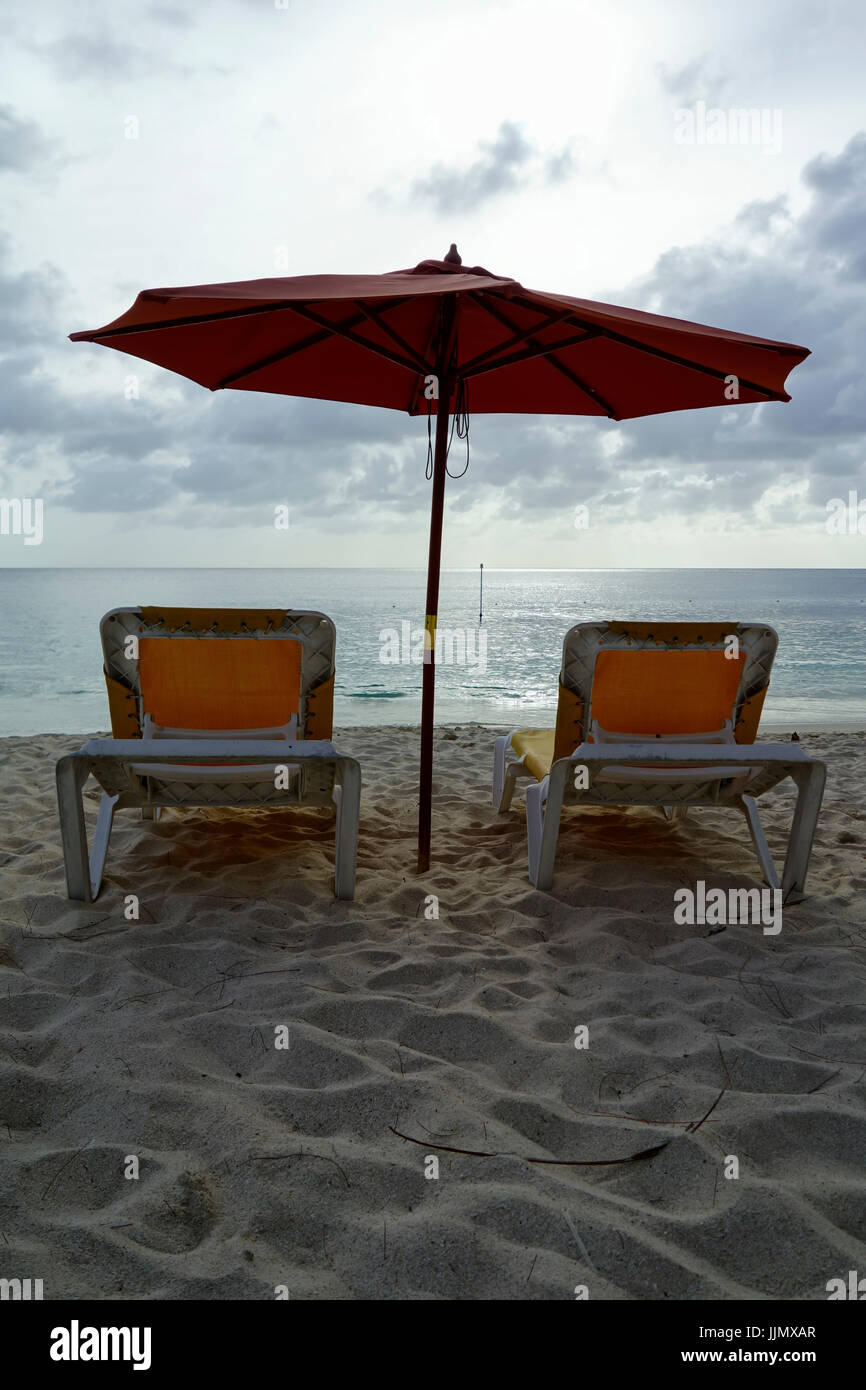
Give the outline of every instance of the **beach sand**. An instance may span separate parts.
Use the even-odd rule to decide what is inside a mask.
[[[829,763],[828,785],[804,902],[786,909],[779,937],[742,924],[717,932],[673,923],[673,891],[701,879],[720,888],[761,884],[744,821],[733,812],[706,810],[671,825],[655,810],[566,812],[552,893],[536,892],[527,881],[523,798],[501,817],[489,805],[493,730],[468,725],[436,732],[434,869],[422,880],[413,873],[419,733],[410,729],[347,730],[336,742],[362,760],[364,777],[357,894],[353,904],[333,900],[333,821],[323,812],[170,812],[155,826],[125,811],[117,819],[102,896],[92,907],[67,902],[56,814],[54,760],[83,741],[66,735],[3,740],[0,751],[0,1277],[43,1278],[45,1298],[273,1298],[278,1287],[295,1299],[573,1299],[578,1285],[598,1300],[826,1299],[826,1281],[866,1269],[866,797],[866,734],[808,735],[801,746]],[[762,800],[769,843],[780,860],[793,796],[785,790]],[[139,898],[140,920],[125,920],[126,895]],[[425,919],[425,897],[437,895],[439,920]],[[652,1158],[609,1163],[664,1144]],[[532,1160],[594,1161],[594,1166],[557,1166]],[[288,1027],[288,1049],[274,1046],[278,1026]],[[739,1178],[726,1177],[727,1157],[739,1159]],[[588,1027],[588,1048],[573,1045],[580,1026]]]

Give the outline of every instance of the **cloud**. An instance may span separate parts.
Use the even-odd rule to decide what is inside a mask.
[[[866,244],[866,136],[858,133],[837,156],[824,155],[804,167],[802,180],[813,196],[802,216],[792,219],[783,198],[748,204],[721,234],[695,246],[672,249],[659,258],[651,273],[623,290],[620,301],[681,317],[804,344],[814,353],[792,376],[790,403],[689,413],[686,428],[680,416],[656,416],[622,425],[615,467],[622,479],[640,484],[639,505],[647,513],[715,509],[749,518],[778,484],[800,485],[800,492],[783,494],[776,510],[824,509],[827,498],[857,487],[866,492],[866,394],[862,386],[862,363],[866,332],[863,249]],[[682,485],[688,471],[701,479],[700,487]]]
[[[58,39],[33,45],[35,51],[48,61],[60,78],[73,81],[88,81],[95,78],[101,83],[111,79],[127,79],[143,75],[152,70],[152,56],[143,48],[131,42],[118,40],[106,27],[99,33],[68,32]]]
[[[833,258],[840,273],[855,279],[866,280],[866,131],[854,136],[837,157],[822,155],[808,163],[803,172],[803,182],[817,195],[802,224],[802,235]]]
[[[715,68],[708,54],[703,54],[679,68],[671,69],[664,63],[657,63],[655,70],[662,89],[684,106],[691,106],[701,99],[713,106],[717,103],[729,81],[728,76]]]
[[[476,211],[485,203],[504,194],[514,192],[534,182],[545,184],[559,183],[573,172],[575,165],[572,153],[568,148],[542,158],[536,146],[524,136],[521,126],[513,122],[502,121],[494,141],[479,142],[480,156],[466,168],[449,168],[442,164],[435,165],[430,173],[413,184],[411,196],[413,202],[428,201],[442,214],[465,211]]]
[[[192,27],[195,21],[193,15],[187,10],[175,5],[154,3],[148,7],[148,14],[155,22],[164,24],[174,28],[181,29]]]
[[[56,333],[56,319],[63,287],[63,278],[59,271],[50,265],[36,270],[14,272],[7,264],[12,252],[12,242],[8,236],[0,232],[0,353],[12,350],[20,354],[35,344],[47,347]]]
[[[470,471],[465,485],[449,485],[449,509],[465,518],[530,519],[552,530],[571,527],[576,504],[589,505],[594,524],[686,518],[712,530],[804,524],[825,516],[826,502],[857,487],[866,496],[866,396],[862,372],[866,327],[862,249],[866,244],[866,137],[857,134],[841,152],[811,161],[802,172],[810,203],[798,217],[779,196],[749,202],[712,238],[666,251],[645,277],[610,289],[605,298],[679,317],[804,344],[814,351],[791,379],[792,402],[688,412],[612,424],[578,417],[479,417],[473,421]],[[333,534],[377,532],[396,518],[423,529],[430,498],[425,476],[426,422],[389,411],[243,392],[208,393],[159,370],[92,346],[67,345],[72,371],[93,372],[84,394],[42,365],[45,353],[58,349],[66,326],[66,282],[53,268],[14,272],[9,265],[9,243],[0,242],[0,403],[5,458],[41,478],[46,458],[61,455],[65,470],[52,487],[73,511],[119,512],[143,523],[153,516],[182,520],[185,527],[235,524],[285,501],[295,521],[326,522]],[[125,400],[122,385],[131,371],[140,377],[140,399]],[[513,168],[526,169],[524,137],[510,146]],[[463,467],[462,445],[455,440],[453,470]],[[95,387],[109,372],[117,386]]]
[[[26,172],[41,167],[53,154],[57,144],[46,137],[36,122],[17,116],[13,107],[8,104],[0,104],[0,171]]]

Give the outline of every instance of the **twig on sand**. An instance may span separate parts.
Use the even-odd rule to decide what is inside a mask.
[[[728,1088],[732,1088],[732,1078],[722,1051],[718,1036],[716,1036],[715,1039],[720,1058],[727,1077]]]
[[[538,1259],[538,1255],[536,1254],[533,1259],[529,1272],[525,1281],[525,1283],[528,1283],[531,1277]]]
[[[224,970],[215,966],[220,978],[209,981],[194,992],[194,997],[218,986],[220,990],[220,997],[227,983],[237,981],[245,981],[260,976],[287,973],[299,973],[301,967],[290,967],[244,972],[237,974],[230,973],[239,965],[243,965],[244,961],[236,961]]]
[[[474,1151],[436,1144],[409,1136],[389,1125],[389,1130],[398,1137],[408,1142],[424,1147],[465,1156],[488,1158],[503,1157],[514,1157],[531,1164],[549,1166],[610,1166],[645,1160],[653,1157],[668,1145],[669,1139],[660,1144],[621,1158],[598,1160],[562,1160],[537,1158],[497,1151]]]
[[[48,1193],[58,1180],[67,1167],[88,1148],[92,1140],[88,1138],[88,1141],[78,1150],[69,1156],[43,1191],[40,1200],[44,1200]]]
[[[841,1073],[842,1068],[839,1069],[821,1081],[815,1086],[805,1093],[810,1095],[815,1093]]]
[[[792,1017],[785,1005],[778,987],[774,980],[765,985],[763,979],[758,979],[756,982],[764,994],[770,1004],[780,1015],[786,1019],[790,1019]],[[770,992],[771,987],[775,991],[776,999]]]
[[[587,1250],[578,1233],[567,1210],[563,1214],[571,1232],[578,1246],[580,1252],[585,1262],[595,1271],[596,1269],[589,1255]]]
[[[621,1121],[640,1123],[654,1127],[663,1127],[686,1128],[689,1123],[685,1121],[663,1121],[652,1118],[639,1117],[627,1112],[618,1113],[614,1112],[590,1112],[580,1111],[563,1101],[562,1103],[574,1114],[581,1118],[609,1118]]]
[[[306,1158],[319,1159],[333,1164],[339,1170],[348,1190],[350,1185],[347,1175],[339,1163],[331,1157],[301,1150],[286,1154],[278,1155],[251,1156],[251,1161],[282,1161],[293,1158]]]
[[[627,1163],[647,1160],[655,1156],[668,1146],[671,1141],[666,1140],[659,1144],[621,1158],[601,1160],[561,1160],[534,1158],[525,1158],[526,1163],[549,1166],[610,1166]]]
[[[729,1087],[725,1084],[714,1102],[700,1120],[689,1125],[685,1128],[687,1133],[695,1133],[709,1117]]]
[[[116,1011],[129,1002],[143,1002],[149,998],[173,991],[174,986],[168,986],[143,994],[128,996],[118,1001],[112,1001],[111,1006],[112,1010]]]

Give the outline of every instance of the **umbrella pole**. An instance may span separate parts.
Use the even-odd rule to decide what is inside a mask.
[[[449,417],[450,380],[440,377],[436,423],[426,605],[424,662],[422,676],[421,746],[418,841],[418,872],[426,872],[430,866],[434,709],[435,687],[435,639],[438,610],[441,554]]]

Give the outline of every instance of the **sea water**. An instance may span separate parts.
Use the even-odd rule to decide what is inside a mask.
[[[459,637],[436,672],[436,719],[441,725],[473,721],[499,726],[544,727],[554,723],[562,640],[569,626],[588,619],[759,621],[775,627],[781,638],[761,727],[866,726],[866,570],[496,570],[484,568],[483,618],[479,625],[479,571],[447,571],[442,574],[439,627]],[[405,633],[423,634],[426,577],[421,569],[187,569],[0,569],[0,736],[43,732],[89,733],[109,728],[98,628],[99,618],[110,608],[135,605],[293,607],[320,610],[332,618],[337,628],[335,723],[339,726],[419,723],[422,669],[403,640]]]

